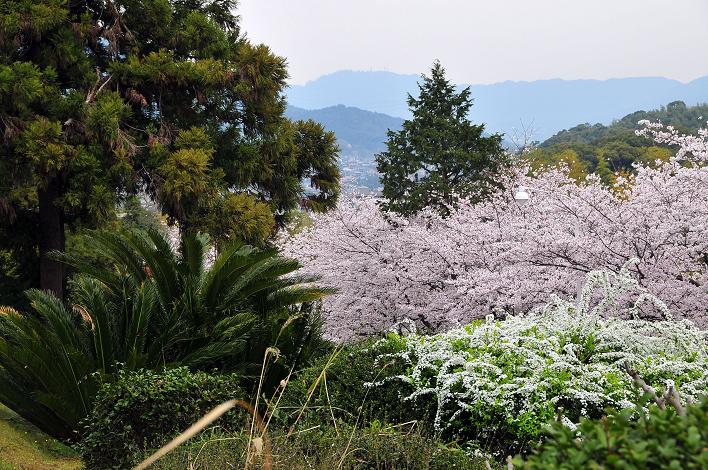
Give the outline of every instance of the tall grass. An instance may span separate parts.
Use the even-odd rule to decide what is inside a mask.
[[[332,426],[310,428],[288,434],[287,430],[274,430],[270,435],[272,447],[272,467],[266,466],[264,454],[248,460],[249,438],[248,433],[227,433],[217,427],[208,429],[199,436],[164,457],[149,468],[157,470],[180,469],[198,470],[217,469],[234,469],[263,470],[269,468],[280,470],[393,469],[430,470],[462,469],[477,470],[487,469],[484,458],[469,458],[462,449],[445,446],[427,434],[416,423],[403,428],[390,426],[370,427],[354,431],[350,425],[340,424],[338,433]],[[496,465],[490,465],[495,470],[502,467]]]
[[[327,371],[342,348],[337,348],[331,354],[314,382],[308,389],[304,404],[296,412],[293,424],[285,428],[278,426],[271,430],[276,415],[293,412],[282,408],[281,401],[293,371],[283,380],[270,397],[261,397],[260,388],[268,369],[269,360],[278,356],[279,352],[271,347],[264,355],[256,398],[254,406],[239,400],[230,400],[217,407],[163,447],[150,455],[137,466],[135,470],[184,468],[191,470],[214,468],[229,468],[251,470],[292,469],[392,469],[396,468],[418,470],[461,468],[476,470],[490,468],[483,458],[469,458],[462,449],[445,446],[428,434],[417,421],[394,425],[386,425],[376,422],[367,427],[361,428],[361,415],[368,393],[364,397],[352,424],[338,421],[335,416],[328,398],[329,414],[332,418],[332,426],[328,423],[311,426],[300,426],[301,419],[307,412],[312,397],[318,387],[322,387],[327,397]],[[214,423],[232,407],[239,407],[251,414],[250,422],[239,432],[228,432]],[[389,364],[383,364],[378,372],[382,373]],[[257,410],[265,408],[263,416]]]

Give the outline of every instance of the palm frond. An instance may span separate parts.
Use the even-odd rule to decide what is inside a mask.
[[[167,306],[179,296],[180,292],[178,261],[168,242],[162,234],[153,230],[143,232],[134,231],[126,234],[125,238],[149,271],[149,276],[154,282],[163,305]]]
[[[262,250],[236,243],[224,247],[211,267],[206,269],[205,257],[209,248],[208,237],[199,234],[183,236],[179,255],[175,253],[166,237],[156,231],[134,232],[120,233],[94,233],[92,241],[109,261],[108,266],[64,254],[52,255],[78,271],[71,281],[71,303],[67,304],[47,293],[34,290],[27,293],[34,311],[31,315],[0,307],[0,400],[50,434],[62,438],[70,438],[78,423],[90,410],[101,380],[110,380],[117,369],[158,368],[170,365],[185,365],[194,369],[240,371],[246,388],[256,383],[265,351],[270,347],[277,347],[283,354],[267,368],[264,390],[276,386],[294,365],[306,362],[321,344],[317,303],[333,290],[319,287],[315,276],[298,276],[299,262],[281,256],[273,249]]]
[[[239,280],[243,272],[251,267],[254,263],[268,258],[268,253],[261,252],[249,246],[235,243],[228,246],[220,253],[212,267],[204,277],[202,283],[201,290],[204,301],[204,305],[211,310],[218,310],[232,286]]]
[[[150,323],[151,322],[153,313],[159,311],[159,307],[156,290],[151,283],[146,283],[136,291],[135,301],[131,304],[125,316],[125,328],[122,340],[123,359],[126,367],[132,370],[142,367],[147,361],[147,354],[145,350],[145,345],[148,340]]]
[[[24,384],[18,383],[14,375],[0,366],[0,402],[28,421],[34,424],[43,431],[51,435],[66,439],[70,438],[73,430],[71,426],[55,414],[51,409],[34,399],[31,386]]]
[[[0,365],[4,378],[0,393],[2,400],[23,416],[28,416],[41,428],[56,436],[66,437],[67,429],[74,429],[79,419],[88,413],[97,388],[93,372],[97,369],[91,351],[85,349],[81,335],[87,330],[74,322],[75,332],[68,331],[72,314],[48,294],[38,291],[31,291],[32,304],[37,311],[37,316],[22,314],[1,317],[3,334],[0,338]],[[26,396],[25,404],[16,404],[17,398],[13,392],[4,388],[11,383]]]
[[[79,348],[81,343],[80,334],[76,327],[76,317],[74,313],[68,310],[60,300],[48,292],[35,289],[30,289],[26,294],[29,299],[32,306],[42,319],[48,323],[47,327],[57,337],[60,342],[68,347]]]
[[[106,298],[104,289],[96,280],[86,277],[81,277],[75,284],[74,295],[79,306],[88,314],[92,321],[92,327],[93,345],[95,349],[95,354],[100,370],[105,373],[110,372],[116,361],[115,351],[119,348],[120,337],[117,331],[115,310]]]
[[[201,277],[204,265],[205,257],[209,244],[209,238],[207,234],[200,233],[186,235],[182,238],[181,247],[182,263],[186,270],[186,274],[196,277]]]
[[[269,294],[265,301],[264,306],[267,310],[273,310],[313,302],[320,301],[325,297],[336,292],[335,289],[318,287],[308,287],[292,286],[275,291]]]
[[[299,263],[295,260],[290,259],[278,256],[270,256],[254,263],[246,270],[242,274],[232,285],[223,300],[223,303],[229,303],[243,299],[261,292],[277,285],[277,281],[279,277],[293,272],[300,267]]]
[[[13,308],[8,306],[0,306],[0,315],[19,315],[19,312]]]

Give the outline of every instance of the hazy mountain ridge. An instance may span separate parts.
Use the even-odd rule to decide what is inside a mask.
[[[387,137],[387,130],[399,130],[404,119],[379,113],[342,105],[337,105],[320,109],[312,110],[289,106],[286,111],[286,116],[292,120],[307,119],[312,119],[324,125],[327,130],[334,131],[337,136],[343,153],[355,153],[363,156],[375,154],[384,150]]]
[[[337,105],[320,109],[308,110],[289,105],[285,113],[288,118],[295,120],[303,120],[312,119],[324,125],[327,130],[335,132],[340,148],[340,164],[343,176],[343,187],[346,192],[370,192],[379,186],[378,175],[374,155],[386,149],[387,130],[399,130],[403,122],[402,118],[394,117],[384,114],[341,105]]]
[[[505,132],[507,143],[515,129],[533,128],[533,138],[546,147],[565,141],[587,140],[598,133],[616,132],[617,126],[610,126],[619,119],[623,127],[632,127],[632,120],[655,117],[653,111],[648,114],[640,110],[657,110],[671,102],[682,101],[689,106],[708,102],[708,75],[686,84],[663,78],[634,78],[603,80],[544,80],[529,82],[508,81],[491,85],[472,85],[471,89],[474,102],[470,115],[474,122],[486,124],[487,132]],[[302,86],[292,86],[289,90],[287,116],[292,119],[314,119],[336,133],[341,149],[341,164],[347,190],[375,189],[378,185],[374,155],[385,149],[386,131],[400,129],[403,119],[409,117],[406,99],[408,93],[417,90],[418,75],[400,75],[387,72],[345,72],[325,76]]]
[[[582,122],[609,124],[618,117],[640,110],[655,109],[670,102],[680,100],[690,105],[708,102],[708,75],[686,83],[658,77],[626,78],[603,80],[567,80],[557,79],[530,81],[509,81],[488,85],[470,85],[474,103],[470,115],[471,121],[486,123],[488,132],[502,132],[508,135],[523,126],[533,128],[535,140],[542,141],[562,130],[570,128]],[[416,94],[419,75],[404,75],[387,72],[366,72],[340,71],[319,78],[304,85],[292,85],[288,91],[288,101],[291,106],[308,109],[328,108],[339,104],[402,118],[409,117],[406,99],[408,93]]]

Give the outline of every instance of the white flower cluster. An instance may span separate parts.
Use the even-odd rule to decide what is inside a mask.
[[[381,340],[403,342],[405,350],[392,356],[409,364],[409,373],[395,378],[412,384],[414,391],[407,400],[433,398],[437,399],[436,430],[455,432],[462,426],[503,429],[520,439],[534,438],[545,423],[557,419],[565,423],[577,423],[581,416],[596,417],[606,407],[627,408],[637,393],[622,366],[626,360],[637,370],[645,381],[661,392],[670,380],[674,381],[684,399],[696,400],[708,390],[707,334],[687,321],[668,320],[650,321],[614,317],[615,300],[631,294],[636,300],[635,309],[641,301],[656,303],[665,311],[663,304],[647,292],[623,269],[619,274],[597,271],[589,273],[586,284],[575,302],[554,298],[549,304],[528,314],[495,321],[490,314],[486,320],[433,336],[412,335]]]

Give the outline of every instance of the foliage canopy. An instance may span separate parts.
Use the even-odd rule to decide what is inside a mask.
[[[520,469],[534,470],[549,469],[568,470],[580,468],[601,468],[610,470],[669,469],[704,469],[708,467],[708,453],[705,448],[708,437],[708,399],[704,397],[701,401],[686,407],[686,415],[679,415],[673,408],[661,409],[653,404],[648,413],[640,412],[640,419],[635,419],[636,409],[607,410],[607,416],[595,421],[584,419],[575,430],[558,423],[548,432],[545,441],[534,454],[525,461],[520,462]]]
[[[704,116],[708,116],[708,105],[687,106],[682,101],[676,101],[651,111],[637,111],[613,122],[609,125],[597,124],[582,124],[559,132],[522,156],[523,160],[529,164],[534,171],[557,166],[561,164],[569,168],[571,177],[579,182],[591,173],[597,174],[606,186],[612,187],[618,174],[626,177],[635,172],[635,165],[644,166],[654,166],[657,161],[665,163],[672,157],[673,153],[669,146],[651,141],[636,133],[639,121],[648,120],[672,126],[681,133],[694,134],[705,125]]]
[[[250,43],[240,31],[235,0],[87,0],[8,0],[0,4],[0,175],[0,243],[10,249],[2,254],[7,271],[19,266],[27,283],[63,295],[64,268],[45,255],[51,250],[64,250],[66,224],[96,226],[114,217],[115,207],[126,195],[145,191],[181,229],[219,232],[219,236],[240,236],[223,222],[238,223],[238,217],[222,219],[218,213],[233,212],[231,194],[248,194],[262,215],[260,227],[243,235],[250,239],[272,235],[274,218],[282,223],[288,211],[302,204],[321,211],[335,203],[340,188],[335,137],[315,122],[292,122],[285,118],[286,60],[273,54],[267,46]],[[306,193],[301,183],[308,179],[313,190]],[[41,259],[38,272],[31,268]]]

